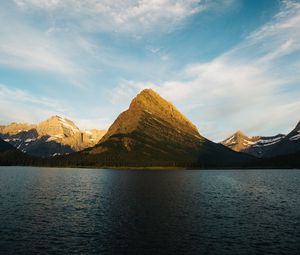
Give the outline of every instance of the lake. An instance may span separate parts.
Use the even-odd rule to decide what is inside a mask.
[[[300,244],[300,170],[181,170],[159,171],[83,169],[34,168],[26,167],[0,167],[0,254],[33,254],[37,253],[58,254],[232,254],[299,254]]]

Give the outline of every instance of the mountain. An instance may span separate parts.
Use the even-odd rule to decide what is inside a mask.
[[[25,131],[27,131],[36,127],[37,126],[33,124],[21,123],[16,123],[14,122],[6,126],[0,126],[0,133],[3,134],[7,134],[12,135]]]
[[[252,157],[242,154],[234,152],[222,145],[214,143],[200,135],[195,125],[193,124],[170,103],[165,100],[158,94],[150,89],[145,89],[136,96],[132,101],[128,109],[120,114],[97,145],[81,152],[64,157],[68,162],[76,162],[77,165],[116,166],[193,166],[197,165],[202,166],[236,165],[252,160]]]
[[[32,165],[35,163],[35,159],[23,153],[10,144],[0,139],[0,164],[1,166],[14,165]]]
[[[235,151],[247,153],[254,156],[261,158],[270,158],[282,155],[294,154],[300,151],[300,121],[293,130],[287,135],[279,134],[275,136],[266,137],[262,136],[249,137],[240,132],[237,132],[220,143]]]
[[[53,116],[48,119],[36,125],[32,124],[22,124],[14,123],[0,128],[0,137],[22,151],[34,156],[41,157],[48,157],[66,154],[81,150],[95,145],[105,133],[107,131],[101,130],[94,130],[82,132],[79,129],[71,120],[57,116]]]
[[[233,135],[221,142],[221,144],[222,144],[235,151],[239,152],[247,150],[248,148],[257,143],[260,138],[261,137],[255,136],[257,137],[249,137],[240,131],[235,132]]]
[[[294,154],[300,152],[300,121],[299,121],[295,128],[288,134],[282,139],[278,142],[272,145],[272,149],[267,153],[267,157],[274,157],[283,155]]]
[[[228,138],[220,143],[231,149],[238,152],[242,152],[247,153],[256,157],[262,158],[266,156],[273,147],[272,146],[277,143],[281,141],[285,136],[286,135],[279,134],[275,136],[265,137],[267,136],[254,136],[250,137],[246,135],[240,131],[238,131]]]

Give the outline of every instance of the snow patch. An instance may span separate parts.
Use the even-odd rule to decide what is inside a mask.
[[[37,140],[34,138],[29,138],[24,141],[27,143]]]
[[[263,138],[259,140],[258,140],[256,145],[253,146],[255,147],[260,147],[269,146],[277,143],[282,140],[285,136],[277,136],[279,137],[269,138]]]
[[[246,140],[243,141],[247,144],[245,145],[252,145],[257,143],[252,141]]]
[[[298,134],[293,136],[288,139],[291,141],[295,141],[299,139],[300,139],[300,130],[296,131],[298,132]]]
[[[59,134],[61,135],[54,135],[48,138],[46,141],[47,142],[53,141],[63,138],[63,135]]]
[[[231,137],[227,139],[224,143],[225,144],[229,144],[234,138],[234,136],[231,136]]]
[[[70,122],[66,119],[62,119],[64,118],[59,117],[59,119],[61,123],[65,128],[73,131],[73,133],[79,132],[79,129],[73,125],[69,123]]]

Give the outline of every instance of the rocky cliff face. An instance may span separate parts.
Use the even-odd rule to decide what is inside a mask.
[[[77,151],[90,147],[96,144],[105,133],[105,130],[96,130],[81,132],[77,126],[70,120],[56,116],[52,116],[52,117],[36,125],[22,124],[13,123],[2,127],[0,137],[22,151],[34,156],[45,157],[60,155]]]

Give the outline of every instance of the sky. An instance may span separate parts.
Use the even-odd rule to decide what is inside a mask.
[[[197,126],[201,134],[216,142],[224,139],[239,129],[249,135],[271,135],[290,132],[300,119],[300,1],[290,0],[113,0],[2,0],[0,11],[0,125],[15,122],[37,123],[55,114],[70,118],[82,129],[107,129],[121,112],[127,109],[133,97],[144,88],[152,88],[173,104]]]

